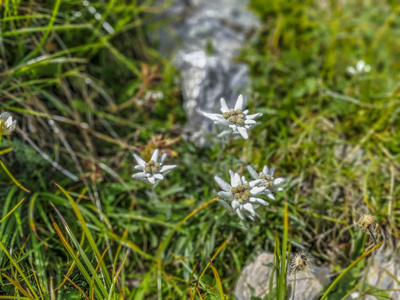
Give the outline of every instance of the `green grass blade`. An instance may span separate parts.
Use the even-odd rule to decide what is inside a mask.
[[[380,247],[383,242],[382,240],[378,245],[375,246],[371,249],[362,255],[353,262],[350,265],[350,266],[345,269],[335,280],[329,287],[323,295],[320,300],[324,300],[328,295],[330,292],[343,277],[359,262],[369,255],[371,252]]]
[[[22,270],[12,257],[4,246],[2,242],[0,240],[0,247],[4,252],[10,261],[18,271],[25,282],[31,293],[35,298],[39,298],[38,297],[30,282],[27,278]]]
[[[94,268],[87,256],[85,252],[81,247],[79,243],[73,234],[65,220],[59,211],[53,206],[55,210],[67,232],[69,237],[70,237],[82,258],[85,263],[86,267],[88,268],[95,280],[100,291],[99,291],[95,287],[95,292],[101,293],[100,290],[103,294],[103,297],[108,297],[108,294],[103,284],[100,279],[96,273]],[[66,244],[66,239],[62,236],[59,237],[63,239],[63,243],[68,247],[68,251],[73,257],[81,271],[84,270],[86,271],[82,264],[73,251],[71,246],[67,242]],[[91,280],[91,279],[88,273],[86,272],[87,275],[85,277],[89,285]],[[60,230],[59,236],[61,232]],[[79,260],[79,265],[78,263]]]
[[[63,189],[60,185],[56,184],[57,186],[63,193],[68,199],[77,217],[88,240],[90,245],[94,251],[98,260],[100,259],[101,255],[101,254],[88,227],[77,205],[70,195],[69,196],[68,192]],[[103,274],[109,286],[111,285],[111,279],[105,264],[103,260],[100,266]]]
[[[0,223],[1,223],[17,209],[22,203],[25,199],[24,197],[17,205],[13,208],[1,219],[0,218]]]
[[[0,161],[0,165],[2,166],[6,173],[10,178],[18,187],[27,192],[30,193],[30,191],[24,187],[17,181],[7,168],[1,160]]]

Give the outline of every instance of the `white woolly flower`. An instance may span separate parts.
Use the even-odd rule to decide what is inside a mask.
[[[347,70],[351,75],[358,75],[363,73],[367,73],[370,72],[371,68],[371,66],[366,64],[363,60],[359,60],[361,61],[358,61],[355,67],[351,66],[348,67]]]
[[[166,174],[176,167],[176,165],[163,165],[164,162],[167,156],[166,154],[163,154],[160,160],[158,160],[159,152],[158,148],[153,153],[149,162],[146,162],[141,158],[138,155],[134,154],[134,157],[138,164],[134,168],[137,170],[143,171],[132,175],[132,178],[150,182],[151,184],[155,184],[156,182],[164,179],[164,175]]]
[[[0,115],[0,135],[9,135],[15,129],[16,125],[16,120],[13,120],[12,115],[7,112],[2,112]]]
[[[215,124],[221,124],[230,128],[229,130],[225,130],[219,135],[220,137],[228,134],[232,133],[237,136],[240,135],[245,139],[249,139],[248,130],[252,127],[258,123],[254,119],[262,115],[262,113],[258,113],[250,115],[248,115],[248,110],[243,110],[243,96],[239,95],[235,105],[234,109],[230,109],[227,105],[225,99],[221,98],[221,109],[222,114],[217,114],[207,113],[200,111],[204,116],[214,121]]]
[[[231,184],[229,184],[216,175],[214,178],[216,182],[222,190],[218,194],[221,199],[217,199],[221,204],[231,212],[235,212],[244,221],[245,216],[254,221],[256,215],[255,209],[260,205],[268,206],[268,203],[262,199],[255,196],[263,193],[266,188],[260,185],[264,180],[256,180],[248,182],[243,175],[243,177],[236,173],[229,171],[230,174]],[[226,202],[223,200],[229,201],[230,205]]]
[[[283,189],[282,187],[278,187],[280,184],[284,183],[286,179],[284,178],[274,178],[273,175],[275,168],[267,169],[269,168],[265,165],[262,170],[259,174],[250,166],[246,166],[250,174],[254,180],[258,180],[259,179],[264,181],[260,184],[265,188],[264,192],[270,199],[275,200],[275,198],[271,191],[282,191]]]

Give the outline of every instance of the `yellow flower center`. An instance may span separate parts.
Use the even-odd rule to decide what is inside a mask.
[[[229,123],[241,126],[245,125],[244,124],[244,113],[243,115],[242,110],[239,109],[233,110],[233,109],[228,112],[225,112],[222,114],[225,119],[229,121]]]
[[[159,172],[160,168],[160,164],[158,163],[156,163],[152,160],[150,160],[147,164],[146,162],[145,168],[145,172],[148,173],[155,173]]]
[[[249,184],[245,183],[246,184],[235,186],[237,187],[232,187],[231,191],[235,199],[240,203],[247,202],[250,197],[250,195]]]
[[[269,175],[261,174],[259,177],[259,179],[262,179],[267,180],[262,184],[260,185],[263,186],[267,188],[270,188],[274,186],[274,184],[271,176]]]

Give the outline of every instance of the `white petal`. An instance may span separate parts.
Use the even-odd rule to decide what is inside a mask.
[[[239,202],[237,200],[233,200],[231,204],[232,207],[235,211],[239,206]]]
[[[11,115],[10,118],[9,116],[5,123],[6,124],[6,128],[10,127],[13,122],[12,119]]]
[[[257,114],[248,115],[247,114],[246,119],[254,119],[258,117],[262,116],[262,113],[255,113]]]
[[[207,113],[200,111],[199,111],[201,114],[210,119],[214,121],[215,122],[219,122],[221,123],[225,121],[226,123],[226,121],[221,114]]]
[[[355,68],[351,66],[347,68],[347,70],[349,73],[354,75],[356,72]]]
[[[242,113],[245,115],[247,115],[249,111],[250,110],[244,110]]]
[[[223,199],[231,201],[234,199],[233,194],[230,192],[224,191],[220,191],[219,193],[218,191],[218,196],[222,198]]]
[[[232,181],[235,173],[231,170],[229,170],[230,178],[231,182]]]
[[[254,217],[250,215],[247,215],[248,219],[252,220],[250,221],[255,221]]]
[[[266,206],[270,204],[266,201],[260,198],[254,197],[250,197],[250,202],[253,202],[261,204],[261,205]]]
[[[242,184],[240,176],[238,173],[235,173],[233,177],[231,177],[231,186],[234,187],[235,187]]]
[[[154,176],[150,176],[146,179],[152,184],[155,184],[155,180],[156,181]]]
[[[168,154],[164,153],[161,158],[160,163],[163,164],[167,156],[167,155]]]
[[[224,201],[220,199],[217,199],[217,201],[223,205],[228,211],[232,213],[233,211],[232,207],[227,203]]]
[[[278,178],[274,180],[274,184],[275,186],[278,185],[283,184],[281,183],[285,182],[286,179],[284,178]]]
[[[263,168],[261,173],[265,175],[269,174],[268,173],[268,169],[269,170],[266,164]]]
[[[144,169],[145,167],[146,162],[141,158],[137,155],[135,154],[134,153],[134,157],[137,162],[139,165],[140,166]]]
[[[228,192],[229,191],[233,188],[229,185],[229,184],[219,177],[217,176],[214,177],[214,178],[219,187],[223,190]]]
[[[265,192],[268,198],[272,199],[270,200],[275,200],[275,198],[273,194],[272,194],[270,190],[266,190]]]
[[[255,187],[264,182],[266,181],[263,179],[258,179],[256,180],[251,181],[250,180],[249,185],[251,189]]]
[[[245,220],[245,219],[240,209],[236,209],[236,212],[239,217],[241,220]]]
[[[229,127],[234,131],[232,132],[237,132],[237,126],[234,124],[229,124]]]
[[[139,165],[137,165],[134,167],[136,170],[140,170],[143,171],[144,169],[145,168]]]
[[[269,169],[268,174],[268,175],[273,176],[275,169],[274,167],[273,167]]]
[[[356,67],[357,71],[361,71],[363,70],[365,66],[365,62],[362,60],[361,60],[357,62]]]
[[[237,129],[239,133],[244,139],[248,139],[249,136],[248,135],[246,128],[242,127],[238,127]]]
[[[256,171],[249,165],[248,164],[247,168],[250,174],[253,178],[254,179],[258,179],[258,175]]]
[[[252,216],[256,215],[255,214],[254,208],[253,207],[251,203],[245,203],[243,206],[245,210],[249,211]]]
[[[251,125],[256,124],[258,123],[254,120],[250,119],[247,119],[243,122],[247,125]]]
[[[243,96],[241,95],[239,95],[235,105],[235,110],[238,109],[243,110]]]
[[[160,172],[161,173],[167,173],[169,172],[177,166],[175,165],[165,165],[161,167]]]
[[[224,131],[219,134],[218,133],[218,137],[223,137],[232,133],[232,131],[230,130],[226,130]]]
[[[146,173],[145,172],[141,172],[139,173],[134,174],[133,173],[132,178],[138,179],[147,177],[146,176]]]
[[[224,98],[222,98],[220,99],[221,105],[221,110],[224,114],[224,112],[229,112],[229,107],[228,107]]]
[[[156,150],[154,151],[152,156],[151,158],[152,162],[153,160],[156,164],[158,161],[159,150],[158,149],[154,149]]]
[[[161,174],[159,173],[155,173],[157,174],[154,174],[154,176],[156,179],[163,180],[164,178],[165,177]]]
[[[274,190],[279,192],[284,190],[283,189],[282,187],[281,187],[274,187]]]
[[[257,195],[265,191],[266,187],[255,187],[250,190],[251,195]]]

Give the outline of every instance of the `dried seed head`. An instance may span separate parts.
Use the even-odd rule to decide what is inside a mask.
[[[357,226],[365,232],[373,231],[376,227],[376,220],[374,216],[367,214],[365,215],[363,215],[357,223]]]
[[[306,272],[311,270],[313,266],[313,261],[310,255],[303,252],[302,252],[294,254],[294,257],[291,258],[290,265],[294,273],[295,272],[299,272],[306,271]]]

